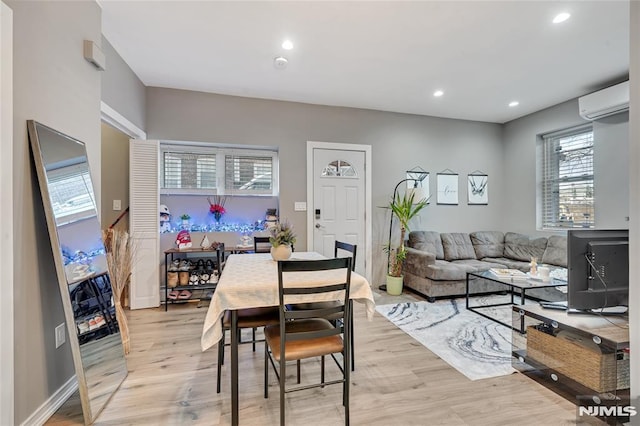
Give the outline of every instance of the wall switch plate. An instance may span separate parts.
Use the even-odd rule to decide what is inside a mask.
[[[307,206],[306,202],[294,202],[294,211],[305,211],[307,210]]]
[[[55,328],[55,336],[56,348],[58,348],[63,344],[64,344],[66,340],[65,325],[66,324],[62,323]]]
[[[121,206],[121,200],[113,200],[113,210],[116,211],[120,211],[122,207]]]

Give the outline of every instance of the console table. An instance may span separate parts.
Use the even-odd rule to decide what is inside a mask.
[[[608,407],[629,405],[629,345],[628,316],[610,316],[604,317],[594,314],[575,314],[560,310],[545,309],[538,305],[513,306],[513,324],[512,343],[513,367],[581,407],[598,405]],[[612,421],[628,421],[628,418],[612,415],[604,418],[607,422]]]

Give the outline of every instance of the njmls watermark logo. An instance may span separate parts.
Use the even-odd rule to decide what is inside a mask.
[[[613,417],[621,417],[634,416],[638,414],[636,407],[632,406],[607,406],[599,405],[595,406],[578,406],[578,416]]]
[[[604,394],[599,396],[590,395],[578,396],[577,416],[580,423],[588,418],[613,419],[622,419],[626,421],[633,416],[637,416],[639,411],[637,407],[632,405],[628,397],[622,397],[612,394]]]

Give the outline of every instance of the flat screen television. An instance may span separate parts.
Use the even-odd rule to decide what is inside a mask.
[[[629,291],[629,239],[628,230],[569,230],[567,242],[568,281],[567,294],[567,307],[570,311],[596,311],[607,308],[628,307]]]

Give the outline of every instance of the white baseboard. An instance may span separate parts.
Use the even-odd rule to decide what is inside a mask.
[[[40,426],[44,424],[64,403],[78,388],[77,377],[74,375],[46,401],[21,424],[21,426]]]

